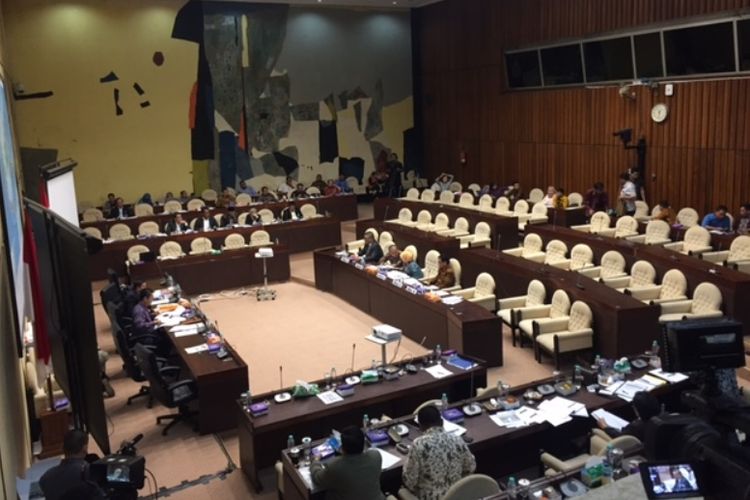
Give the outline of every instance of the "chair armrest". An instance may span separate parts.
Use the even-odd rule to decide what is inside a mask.
[[[625,232],[618,234],[614,236],[619,239],[626,239],[629,237],[635,236],[639,234],[637,231],[627,231],[629,232]]]
[[[457,238],[463,236],[467,236],[471,234],[468,231],[464,230],[456,230],[454,229],[449,235]]]
[[[543,263],[546,256],[546,252],[534,252],[536,253],[528,254],[523,256],[524,259],[539,263]]]
[[[539,334],[553,333],[567,330],[569,322],[569,316],[557,318],[541,318],[535,321],[537,325]]]
[[[401,500],[419,500],[417,496],[415,495],[405,487],[403,487],[399,489],[398,494],[398,499]]]
[[[648,245],[657,246],[659,246],[664,245],[672,242],[669,238],[662,238],[660,239],[655,239],[648,242]]]
[[[739,261],[732,263],[735,268],[735,269],[741,272],[748,273],[750,273],[750,260],[746,260],[744,261]]]
[[[460,241],[462,244],[465,243],[470,243],[477,237],[473,234],[468,234],[470,235],[457,236],[459,235],[456,236]]]
[[[646,236],[645,234],[637,234],[639,235],[635,235],[626,237],[627,240],[632,242],[641,244],[645,244]]]
[[[714,248],[708,244],[707,246],[699,247],[691,250],[687,253],[690,255],[700,256],[702,253],[710,251]]]
[[[180,372],[180,368],[177,366],[167,365],[169,366],[163,366],[159,369],[159,373],[163,375],[174,374],[176,374]]]
[[[627,276],[616,277],[602,278],[601,282],[611,288],[625,288],[629,286],[631,282],[631,277],[626,275]]]
[[[579,273],[585,276],[593,279],[598,277],[601,273],[601,268],[600,266],[597,266],[593,267],[589,267],[578,270]]]
[[[668,314],[685,313],[689,312],[692,306],[692,300],[684,300],[680,301],[676,301],[664,303],[660,304],[662,314]]]
[[[574,230],[588,233],[591,232],[591,226],[590,224],[586,224],[584,225],[574,225],[570,227],[570,228]]]
[[[658,297],[649,301],[649,304],[652,305],[658,304],[659,305],[667,303],[688,300],[687,296],[683,295],[680,295],[682,296],[672,298],[668,298],[662,299],[658,298]]]
[[[652,286],[640,287],[632,289],[626,288],[625,293],[633,297],[638,300],[645,301],[651,300],[658,299],[661,291],[662,287],[661,285],[650,285]]]
[[[681,241],[677,241],[679,242],[668,243],[664,245],[664,248],[675,251],[681,251],[683,247],[684,243]]]
[[[614,237],[616,232],[616,228],[604,228],[606,229],[602,229],[595,234],[597,234],[601,236],[610,237]]]
[[[545,318],[549,316],[551,309],[551,305],[540,305],[538,306],[531,306],[522,308],[517,311],[517,317],[518,321],[529,319]]]
[[[487,237],[483,238],[475,238],[471,241],[469,242],[471,247],[473,247],[486,246],[491,245],[491,238]]]
[[[522,248],[520,247],[516,247],[518,248],[503,249],[502,252],[508,255],[510,255],[516,257],[520,257],[522,252]]]
[[[170,384],[167,388],[170,392],[183,387],[193,386],[195,385],[195,381],[191,379],[185,379]],[[194,387],[190,388],[194,391]]]
[[[592,431],[592,437],[597,436],[602,439],[608,442],[612,441],[612,438],[603,430],[599,428],[593,428]]]
[[[525,307],[526,305],[527,295],[512,297],[503,298],[498,300],[498,309],[502,310],[504,309],[508,309]]]
[[[455,294],[455,292],[460,291],[461,289],[460,285],[454,285],[454,286],[442,288],[443,291],[448,292]]]
[[[546,215],[532,215],[527,222],[530,224],[540,224],[547,223],[548,221],[548,216]]]
[[[526,222],[530,220],[531,218],[531,213],[521,214],[515,214],[513,215],[517,217],[519,222]]]
[[[630,451],[636,450],[642,448],[642,442],[634,436],[628,435],[622,435],[613,439],[609,444],[613,444],[613,447],[622,449],[626,454]]]
[[[550,453],[545,452],[541,454],[540,459],[542,463],[545,467],[553,470],[557,472],[562,472],[566,470],[566,466],[565,461],[561,460]]]
[[[442,229],[435,231],[436,234],[441,235],[445,235],[449,234],[453,232],[453,229],[449,228],[444,228],[446,229]]]
[[[556,268],[566,270],[570,270],[571,259],[564,259],[558,261],[552,262],[547,265],[549,265]]]
[[[492,295],[480,296],[479,297],[475,296],[468,299],[468,301],[476,304],[492,312],[495,309],[496,297],[493,293]]]
[[[471,288],[460,289],[452,292],[453,295],[460,296],[464,298],[465,299],[469,299],[473,297],[475,293],[475,287],[469,287]]]

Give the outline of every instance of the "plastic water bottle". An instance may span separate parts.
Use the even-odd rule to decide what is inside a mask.
[[[606,453],[602,465],[602,483],[603,485],[611,483],[612,481],[613,467],[612,469],[613,451],[613,447],[612,443],[607,445]]]
[[[583,382],[582,377],[581,368],[579,365],[575,365],[573,383],[577,388],[580,388]]]
[[[601,358],[599,354],[598,353],[595,357],[594,363],[592,366],[592,368],[598,372],[600,371],[601,367]]]
[[[448,398],[446,393],[442,393],[441,401],[442,407],[443,411],[444,410],[448,408],[448,402],[449,404]]]
[[[287,442],[287,449],[290,449],[294,447],[295,446],[295,442],[294,438],[292,434],[291,433],[288,437]]]
[[[516,480],[514,476],[510,476],[507,482],[507,485],[506,490],[510,499],[514,500],[517,499],[517,485]]]
[[[442,349],[440,344],[437,344],[436,348],[435,349],[436,362],[439,364],[441,362],[442,358]]]
[[[367,429],[369,429],[370,422],[369,418],[367,414],[364,414],[363,419],[363,428],[366,432]]]
[[[660,348],[659,344],[657,340],[654,340],[652,343],[651,351],[653,356],[658,356]]]

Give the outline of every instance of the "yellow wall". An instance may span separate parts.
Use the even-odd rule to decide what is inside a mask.
[[[55,96],[44,99],[15,101],[16,126],[21,147],[58,148],[60,158],[71,157],[80,163],[75,173],[78,201],[99,204],[110,190],[133,202],[147,188],[154,197],[161,197],[165,191],[192,190],[192,167],[188,121],[189,97],[197,73],[197,44],[170,38],[175,15],[186,0],[73,0],[64,2],[49,0],[4,0],[8,68],[14,83],[21,83],[27,93],[53,89]],[[135,81],[141,85],[152,106],[142,109],[139,105],[141,99],[132,88]],[[114,87],[120,88],[120,105],[125,112],[116,117],[113,94]],[[113,70],[121,80],[103,85],[98,79]],[[160,68],[152,63],[154,51],[163,51],[165,62]]]

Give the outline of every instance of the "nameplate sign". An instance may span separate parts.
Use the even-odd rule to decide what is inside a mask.
[[[398,288],[403,288],[404,285],[402,280],[398,279],[397,279],[393,281],[393,285]]]
[[[348,263],[349,261],[349,257],[347,256],[341,256],[340,258],[341,262]]]
[[[358,264],[355,264],[355,268],[359,270],[364,270],[364,265],[360,263],[356,263]]]
[[[376,275],[378,279],[385,281],[387,280],[387,276],[386,275],[382,273],[379,273]]]
[[[406,291],[412,294],[416,295],[418,292],[419,291],[415,288],[410,286],[407,286],[406,289]]]

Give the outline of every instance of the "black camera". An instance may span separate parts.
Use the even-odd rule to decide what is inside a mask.
[[[143,438],[143,434],[139,434],[131,440],[123,442],[120,448],[116,453],[108,455],[99,459],[90,465],[90,478],[107,492],[108,498],[115,499],[134,499],[138,497],[137,490],[143,488],[145,481],[145,457],[137,455],[135,445]]]

